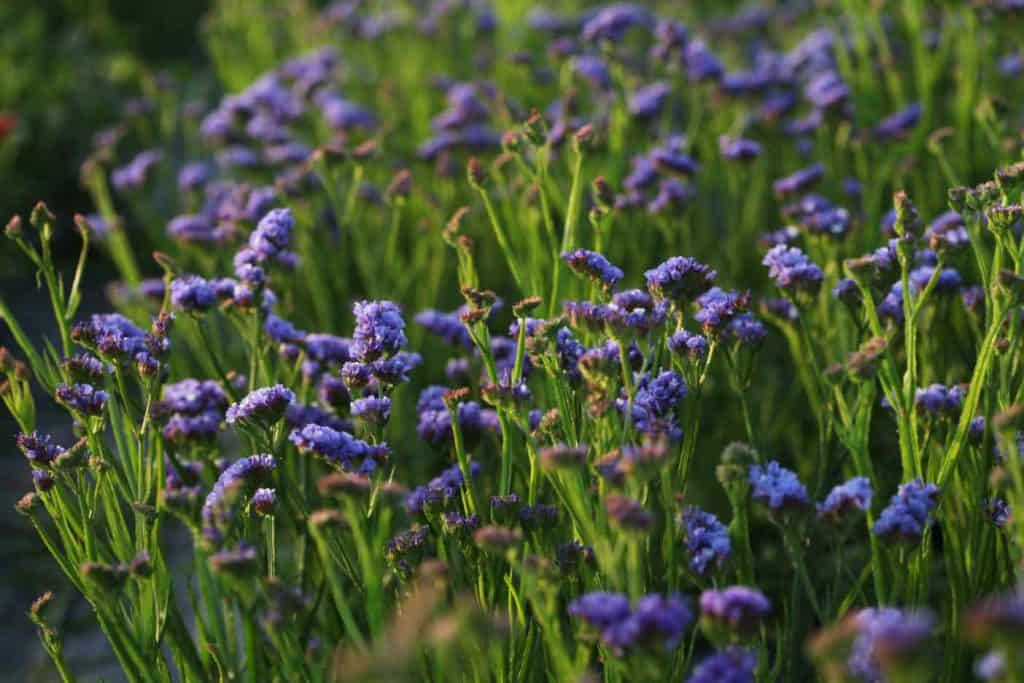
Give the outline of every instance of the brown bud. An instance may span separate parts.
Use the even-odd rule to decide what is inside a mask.
[[[467,164],[467,178],[470,186],[476,189],[482,189],[488,178],[488,171],[480,160],[476,157],[471,157]]]
[[[5,232],[8,237],[12,238],[20,236],[23,232],[22,218],[18,215],[13,215],[6,225]]]
[[[531,296],[520,301],[513,305],[513,311],[515,316],[520,318],[525,317],[531,312],[541,305],[543,301],[541,297],[537,296]]]
[[[378,149],[378,144],[376,140],[368,140],[355,148],[352,152],[353,158],[358,161],[366,161],[375,155]]]
[[[386,190],[385,195],[390,198],[406,197],[410,194],[412,185],[412,175],[410,169],[400,169],[392,179]]]
[[[30,224],[38,230],[42,230],[46,226],[51,226],[55,222],[56,218],[43,201],[38,201],[34,207],[30,215]]]

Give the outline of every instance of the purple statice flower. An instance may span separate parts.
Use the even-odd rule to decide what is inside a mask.
[[[146,350],[147,335],[144,331],[122,315],[117,313],[93,314],[87,321],[76,323],[71,331],[72,339],[81,344],[92,347],[104,358],[129,358]]]
[[[423,486],[419,486],[408,495],[405,501],[405,506],[408,513],[413,516],[418,516],[424,514],[425,508],[434,509],[443,509],[452,501],[457,498],[464,485],[464,479],[459,465],[457,464],[446,469],[439,475]],[[482,470],[478,462],[469,462],[470,478],[476,478]]]
[[[819,162],[778,180],[773,183],[774,193],[780,198],[785,198],[805,193],[821,181],[824,175],[824,168]]]
[[[709,342],[703,335],[691,333],[685,330],[680,330],[672,335],[668,342],[669,349],[674,353],[681,356],[686,356],[692,360],[700,360],[706,357],[709,347]]]
[[[217,304],[218,298],[213,285],[205,279],[196,275],[184,275],[174,278],[171,283],[171,304],[180,311],[195,313],[205,312]]]
[[[734,161],[752,161],[761,155],[762,148],[761,144],[753,140],[744,138],[734,138],[723,134],[719,139],[719,147],[721,155],[726,159]]]
[[[639,598],[634,608],[628,617],[607,627],[602,634],[602,641],[616,653],[623,653],[630,648],[641,647],[670,651],[677,647],[685,630],[693,621],[693,616],[682,597],[678,595],[665,596],[654,594]]]
[[[658,191],[653,199],[648,202],[646,206],[647,212],[652,215],[660,215],[674,209],[680,209],[686,206],[696,195],[692,185],[686,184],[675,178],[663,178],[658,185]]]
[[[355,304],[353,310],[356,320],[356,325],[350,350],[353,357],[364,362],[368,362],[397,353],[408,342],[404,332],[405,324],[398,305],[389,301],[360,301]]]
[[[882,511],[873,528],[875,534],[888,540],[900,540],[908,542],[918,542],[926,529],[932,524],[932,514],[937,503],[939,491],[935,484],[925,484],[918,478],[900,486],[897,492],[891,499],[889,505]]]
[[[765,595],[756,589],[740,585],[736,585],[720,590],[706,590],[702,592],[699,602],[702,619],[724,626],[730,630],[742,634],[748,634],[757,630],[764,619],[771,615],[772,611],[771,603]]]
[[[286,409],[285,418],[285,425],[292,430],[300,429],[307,425],[312,424],[329,427],[338,431],[352,431],[352,426],[349,421],[342,419],[318,406],[298,403],[293,403]]]
[[[850,672],[866,681],[883,681],[882,663],[912,657],[931,636],[935,628],[935,616],[927,610],[915,611],[905,610],[889,607],[863,609],[853,617],[857,633],[847,663]]]
[[[975,665],[974,670],[975,675],[980,679],[986,681],[1000,681],[1005,680],[1007,669],[1005,654],[1002,651],[994,650],[985,654],[978,659]]]
[[[610,303],[605,307],[604,320],[614,334],[620,337],[641,336],[648,334],[663,324],[667,314],[668,305],[666,301],[656,302],[645,290],[631,289],[614,294]]]
[[[463,309],[450,313],[427,309],[415,315],[414,321],[433,335],[437,336],[450,345],[471,350],[474,346],[468,330],[462,322],[460,316]]]
[[[877,307],[878,314],[881,321],[890,322],[897,326],[901,326],[904,321],[904,313],[902,295],[902,282],[896,282],[891,286],[889,291]]]
[[[283,344],[295,344],[304,339],[307,335],[295,328],[292,323],[278,316],[272,314],[267,316],[266,322],[264,324],[264,331],[271,340]]]
[[[772,461],[765,465],[754,464],[750,466],[748,480],[751,486],[751,495],[753,499],[766,504],[774,511],[786,508],[801,508],[809,504],[809,500],[807,490],[794,472],[783,467],[776,461]]]
[[[565,301],[562,306],[565,315],[573,327],[596,332],[603,331],[609,316],[609,310],[607,306],[587,301]]]
[[[836,71],[828,70],[813,77],[804,88],[804,97],[815,107],[820,110],[829,111],[838,109],[848,100],[850,93],[849,88]]]
[[[166,230],[169,236],[175,240],[187,244],[195,245],[206,244],[214,244],[222,242],[223,234],[208,216],[199,214],[184,214],[172,218],[168,224]]]
[[[231,508],[241,488],[263,481],[270,476],[277,465],[276,460],[270,454],[259,454],[243,458],[231,464],[219,475],[202,508],[202,519],[206,527],[216,529],[229,521],[232,515]]]
[[[970,237],[961,214],[955,211],[950,210],[941,214],[931,222],[925,232],[924,237],[933,248],[953,250],[964,248],[970,244]]]
[[[836,522],[844,518],[850,512],[855,510],[864,511],[869,508],[873,493],[870,480],[866,477],[854,477],[846,482],[834,487],[822,502],[817,504],[817,512],[819,519],[825,519]]]
[[[689,80],[696,82],[716,81],[721,79],[724,73],[724,69],[720,61],[711,51],[702,39],[694,39],[687,44],[684,54],[684,63]]]
[[[960,386],[956,385],[949,387],[939,384],[932,384],[925,388],[916,390],[914,402],[915,407],[919,414],[932,417],[947,417],[952,419],[959,416],[964,397],[964,389]]]
[[[16,444],[31,464],[36,467],[47,466],[65,451],[63,447],[53,442],[51,435],[41,435],[37,430],[29,434],[19,433],[16,439]]]
[[[629,113],[634,117],[641,120],[651,119],[659,115],[662,111],[671,93],[671,87],[667,82],[659,81],[640,88],[631,93],[628,98],[627,105]]]
[[[218,166],[227,169],[252,169],[261,166],[261,157],[257,152],[247,146],[239,145],[231,145],[217,152],[216,159]]]
[[[80,353],[63,360],[60,365],[71,377],[73,381],[97,384],[102,383],[107,375],[113,372],[113,366],[104,362],[90,353]]]
[[[1012,518],[1012,510],[1009,504],[1003,500],[998,498],[994,498],[983,501],[983,508],[988,519],[996,528],[1004,528]]]
[[[687,396],[687,386],[682,377],[673,371],[667,370],[655,377],[644,375],[637,384],[636,392],[632,404],[632,422],[638,431],[647,434],[664,434],[674,441],[682,437],[682,432],[676,421],[674,410]],[[617,400],[616,404],[620,411],[626,412],[629,406],[628,400],[623,396]]]
[[[850,306],[856,307],[861,301],[861,296],[859,288],[854,280],[849,278],[841,278],[831,290],[832,297]]]
[[[573,69],[576,74],[590,84],[594,89],[602,91],[610,89],[611,85],[611,77],[608,68],[603,59],[597,56],[591,55],[581,55],[573,59]]]
[[[32,469],[31,474],[34,486],[40,491],[45,492],[55,487],[56,481],[52,473],[48,470]]]
[[[568,614],[572,617],[579,619],[597,631],[601,632],[627,619],[631,613],[629,600],[624,594],[600,591],[594,591],[582,595],[571,602],[568,607]]]
[[[963,282],[962,275],[954,268],[944,268],[939,272],[933,291],[939,294],[954,294],[959,290]],[[931,265],[925,265],[914,269],[909,274],[912,293],[916,294],[924,290],[935,272],[935,267]]]
[[[291,432],[289,439],[301,453],[307,453],[323,458],[328,462],[346,471],[358,471],[364,474],[370,474],[375,470],[378,460],[385,460],[391,449],[385,444],[372,445],[343,431],[339,431],[330,427],[311,423]]]
[[[228,424],[245,426],[251,424],[269,426],[283,418],[286,408],[295,401],[295,393],[280,384],[274,386],[259,388],[251,392],[240,401],[229,406],[226,415]]]
[[[641,503],[634,499],[623,495],[614,494],[605,497],[605,506],[608,517],[616,525],[622,529],[629,531],[647,531],[654,525],[654,515],[642,507]]]
[[[329,368],[337,368],[342,367],[351,359],[351,343],[348,339],[324,333],[310,333],[303,335],[299,344],[307,351],[302,367],[303,375],[308,378],[314,378]]]
[[[652,24],[653,18],[649,10],[639,5],[628,3],[616,3],[600,9],[582,26],[581,35],[582,40],[586,42],[621,42],[630,29],[638,26],[647,27]]]
[[[586,352],[586,348],[581,344],[567,327],[562,327],[555,333],[555,349],[560,370],[568,376],[571,381],[575,382],[580,379],[578,365],[580,357]]]
[[[722,335],[722,339],[734,341],[741,346],[756,349],[767,336],[767,327],[751,313],[747,312],[736,316],[728,323]]]
[[[262,515],[269,515],[273,513],[277,500],[276,491],[272,488],[258,488],[253,494],[250,500],[250,504],[253,510]]]
[[[353,416],[367,423],[375,425],[384,425],[389,421],[391,413],[391,400],[386,397],[381,397],[371,396],[353,400],[351,403],[351,412]]]
[[[183,192],[194,191],[199,189],[209,181],[212,175],[212,170],[209,165],[204,162],[191,162],[184,165],[179,172],[177,179],[179,190]]]
[[[699,166],[695,159],[681,151],[682,141],[678,137],[669,140],[665,145],[653,149],[648,158],[661,173],[672,175],[690,177],[698,172]]]
[[[377,118],[371,110],[359,104],[347,99],[332,91],[323,90],[316,97],[316,103],[324,119],[332,129],[342,131],[353,131],[357,129],[372,130],[377,127]]]
[[[717,517],[694,506],[690,506],[683,510],[681,520],[683,525],[687,550],[689,554],[689,566],[697,575],[706,575],[712,566],[719,569],[729,556],[731,551],[731,545],[728,529],[719,521]]]
[[[375,379],[385,385],[395,386],[409,381],[409,373],[422,364],[423,360],[421,354],[402,351],[391,357],[378,359],[371,363],[371,371]]]
[[[167,442],[179,444],[193,442],[209,441],[215,438],[219,432],[223,415],[214,411],[207,411],[194,415],[188,415],[176,413],[169,416],[161,431],[161,435]]]
[[[162,432],[165,439],[172,442],[207,439],[216,435],[228,404],[228,399],[219,383],[207,380],[186,379],[176,383],[165,385],[162,400],[155,405],[154,412],[157,417],[167,416],[167,422]]]
[[[110,181],[117,190],[122,191],[140,188],[145,184],[153,168],[162,161],[163,155],[161,151],[154,149],[141,151],[129,162],[125,165],[113,170]]]
[[[61,384],[56,388],[55,393],[56,400],[63,405],[86,416],[101,416],[109,398],[107,392],[95,388],[89,384],[75,384],[71,385]]]
[[[813,263],[799,248],[780,245],[773,247],[765,256],[761,263],[769,268],[769,275],[779,288],[791,292],[812,295],[817,293],[824,279],[824,274],[820,267]]]
[[[755,653],[748,650],[733,647],[708,656],[695,666],[686,683],[755,683],[754,672],[757,662]]]
[[[318,398],[322,404],[340,410],[351,402],[351,394],[349,386],[345,377],[340,378],[334,375],[328,374],[324,374],[320,379],[319,385],[317,391]],[[346,366],[361,364],[346,364]]]
[[[894,113],[883,119],[874,129],[874,134],[877,139],[882,140],[902,139],[907,136],[910,130],[915,127],[920,120],[923,112],[922,105],[915,103],[902,110]]]
[[[243,271],[245,266],[252,266],[272,261],[289,268],[296,263],[296,255],[289,250],[292,231],[295,225],[295,220],[289,208],[271,209],[259,221],[256,228],[249,237],[246,248],[240,251],[235,260],[236,276],[244,280],[250,280]]]
[[[851,228],[852,218],[850,212],[844,208],[836,205],[821,195],[810,193],[783,208],[784,215],[789,219],[795,222],[808,233],[814,235],[823,235],[835,238],[840,238],[846,235]]]
[[[464,538],[468,538],[474,531],[480,527],[480,521],[478,515],[466,515],[456,512],[446,512],[441,515],[442,528],[447,534]]]
[[[749,303],[749,295],[731,291],[725,291],[718,287],[713,287],[697,299],[697,303],[700,308],[693,318],[702,325],[707,336],[714,336],[719,335],[732,319],[746,310]]]
[[[717,272],[693,258],[676,256],[669,259],[644,274],[649,292],[658,299],[667,299],[681,307],[709,290],[717,277]]]
[[[623,271],[609,262],[602,254],[581,248],[573,251],[563,253],[562,257],[567,263],[572,271],[580,275],[585,276],[598,283],[607,289],[613,288],[624,276]]]

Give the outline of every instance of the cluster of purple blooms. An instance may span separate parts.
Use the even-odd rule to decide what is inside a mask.
[[[351,472],[355,471],[365,474],[371,474],[377,469],[378,465],[389,457],[391,448],[385,443],[371,444],[344,431],[340,431],[332,427],[311,423],[290,432],[289,440],[302,453],[314,455],[342,470]]]
[[[277,467],[277,461],[269,454],[247,456],[236,461],[222,471],[204,502],[201,513],[206,537],[211,540],[220,541],[235,512],[235,502],[244,489],[267,479]]]
[[[782,467],[777,461],[772,461],[765,465],[754,464],[750,466],[748,479],[751,487],[751,496],[754,500],[764,503],[773,511],[778,511],[790,508],[801,508],[810,504],[806,488],[794,472]]]
[[[405,506],[409,514],[415,516],[423,515],[426,511],[444,509],[457,498],[465,483],[462,472],[459,465],[452,465],[425,485],[416,488],[406,497]],[[476,477],[482,470],[480,464],[474,461],[469,463],[470,477]]]
[[[705,575],[713,568],[720,568],[730,555],[731,545],[728,529],[717,517],[694,506],[690,506],[683,511],[681,520],[683,525],[686,545],[690,557],[689,561],[690,567],[697,575]]]
[[[932,515],[938,501],[939,489],[935,484],[923,483],[919,478],[899,486],[897,493],[892,497],[889,504],[878,517],[873,530],[877,536],[908,542],[916,542],[920,540],[925,531],[932,523]]]
[[[162,431],[163,438],[170,443],[184,445],[189,443],[207,441],[216,437],[223,421],[229,401],[220,384],[210,380],[186,379],[176,383],[165,385],[162,399],[155,407],[154,412],[157,417],[165,421]]]
[[[626,595],[606,592],[590,592],[576,599],[568,607],[569,615],[580,620],[597,633],[604,644],[618,654],[637,648],[673,650],[678,646],[684,632],[693,622],[693,615],[681,596],[648,595],[641,597],[632,608]]]
[[[258,426],[269,427],[284,417],[286,409],[295,401],[295,393],[281,384],[255,389],[239,401],[230,405],[226,413],[227,424],[243,426]]]

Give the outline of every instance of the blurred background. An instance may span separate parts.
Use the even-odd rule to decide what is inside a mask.
[[[140,2],[136,0],[5,0],[0,3],[0,165],[0,212],[4,222],[15,213],[25,214],[37,200],[45,200],[66,230],[67,239],[58,241],[65,264],[78,248],[71,234],[72,214],[93,208],[79,180],[79,168],[89,151],[94,133],[114,124],[137,97],[165,80],[187,81],[199,90],[210,87],[208,61],[201,39],[202,20],[212,4],[204,0],[175,0],[171,2]],[[63,600],[71,600],[71,591],[61,591],[63,580],[31,529],[13,509],[13,503],[32,486],[30,475],[14,446],[15,426],[6,413],[0,419],[0,483],[0,532],[6,541],[0,547],[0,655],[4,661],[0,681],[47,681],[57,674],[47,662],[25,613],[35,596],[53,588]],[[88,605],[79,599],[64,605],[68,653],[85,680],[121,680],[103,638],[92,631]],[[45,333],[51,319],[32,283],[30,271],[15,249],[1,249],[0,254],[0,292],[33,337]],[[88,309],[103,307],[102,283],[110,278],[102,259],[91,261]],[[4,329],[0,343],[11,345]],[[37,404],[44,411],[50,402],[43,400]],[[48,423],[42,414],[41,428]]]

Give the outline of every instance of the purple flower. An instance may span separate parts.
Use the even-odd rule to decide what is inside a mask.
[[[889,504],[882,512],[875,524],[873,530],[875,534],[888,540],[900,540],[908,542],[918,542],[926,529],[932,524],[932,514],[937,503],[939,491],[935,484],[925,484],[918,478],[899,487],[897,492],[891,499]]]
[[[276,505],[277,498],[275,489],[271,488],[259,488],[253,494],[250,500],[250,504],[253,510],[262,515],[268,515],[272,514]]]
[[[646,335],[662,325],[666,318],[668,306],[667,302],[655,302],[647,292],[639,289],[632,289],[621,292],[614,295],[610,304],[605,307],[604,318],[606,323],[613,332],[621,337],[639,336]]]
[[[756,464],[750,466],[748,480],[751,486],[751,495],[753,499],[768,505],[773,511],[788,507],[802,508],[809,503],[807,491],[795,473],[785,468],[781,467],[777,461],[772,461],[764,466]]]
[[[96,389],[91,384],[75,384],[71,385],[61,384],[56,388],[55,393],[56,400],[67,407],[87,416],[101,416],[109,397],[105,391]]]
[[[153,168],[162,161],[163,155],[161,151],[153,149],[140,152],[127,164],[114,170],[111,175],[111,181],[115,188],[120,191],[140,188],[145,184]]]
[[[681,596],[675,595],[667,597],[655,594],[641,597],[630,615],[624,619],[607,627],[602,634],[602,641],[618,654],[634,647],[645,647],[661,649],[667,651],[675,649],[679,643],[683,633],[693,620],[692,613]]]
[[[625,595],[618,593],[595,591],[583,595],[571,602],[568,607],[568,615],[583,621],[596,630],[602,631],[627,619],[631,613],[629,601]]]
[[[405,324],[398,306],[391,301],[360,301],[355,304],[353,310],[356,320],[356,325],[350,350],[353,357],[364,362],[368,362],[384,356],[390,356],[398,352],[408,342],[404,332]]]
[[[271,455],[260,454],[246,457],[234,462],[220,474],[204,503],[202,513],[204,524],[207,528],[217,529],[229,521],[232,515],[232,507],[239,494],[241,488],[265,480],[276,469],[277,463]]]
[[[700,607],[702,618],[726,627],[730,630],[742,634],[748,634],[757,630],[764,619],[772,613],[771,603],[759,590],[745,586],[737,585],[720,590],[704,590],[700,597]]]
[[[755,683],[754,672],[757,662],[755,654],[750,651],[734,647],[705,657],[693,670],[686,683]]]
[[[820,267],[813,263],[799,248],[779,245],[772,248],[763,259],[762,264],[769,267],[769,275],[780,289],[812,295],[817,293],[824,279],[824,274]]]
[[[926,416],[955,418],[959,416],[964,396],[964,391],[962,387],[958,386],[947,387],[940,384],[932,384],[925,388],[916,390],[914,404],[918,413]]]
[[[854,641],[848,662],[850,672],[866,681],[881,681],[885,663],[906,659],[916,654],[931,636],[935,627],[935,618],[932,612],[903,610],[889,607],[863,609],[853,617],[858,634]]]
[[[453,346],[460,346],[467,349],[472,349],[474,345],[468,331],[462,322],[460,316],[461,310],[451,313],[447,313],[429,309],[421,312],[415,316],[414,321],[432,334],[438,336],[447,343]]]
[[[687,550],[690,556],[689,563],[691,570],[700,575],[706,575],[712,566],[720,568],[731,553],[731,543],[727,528],[719,521],[717,517],[694,506],[690,506],[683,510],[681,519],[684,529]]]
[[[179,190],[183,192],[193,191],[199,189],[208,182],[212,175],[212,170],[205,162],[191,162],[184,165],[179,172],[177,179]]]
[[[678,355],[684,355],[693,360],[701,360],[706,356],[709,348],[709,343],[706,337],[683,330],[680,330],[673,334],[668,343],[669,349],[674,353]]]
[[[693,300],[710,289],[717,277],[717,272],[691,257],[677,257],[671,258],[652,269],[645,272],[645,277],[649,291],[658,299],[667,299],[681,306]]]
[[[599,57],[591,55],[577,56],[573,61],[573,66],[575,73],[587,81],[595,90],[608,90],[611,86],[611,77],[605,62]]]
[[[724,70],[718,58],[712,53],[703,40],[697,39],[690,41],[685,50],[684,57],[684,62],[688,77],[692,81],[699,82],[721,80]]]
[[[572,252],[564,252],[561,257],[568,263],[570,269],[576,273],[587,277],[609,289],[613,288],[624,276],[623,271],[609,262],[604,256],[596,252],[580,248]]]
[[[700,308],[693,318],[703,325],[705,333],[710,336],[720,334],[724,327],[736,316],[745,311],[749,303],[749,295],[743,294],[733,291],[725,291],[718,287],[713,287],[697,299],[697,303]]]
[[[742,138],[733,138],[722,134],[719,139],[719,146],[720,152],[724,158],[736,161],[751,161],[757,158],[761,154],[762,148],[761,144],[753,140]]]
[[[836,486],[832,489],[823,502],[817,504],[817,511],[819,519],[827,519],[831,521],[838,521],[845,517],[849,512],[855,510],[864,511],[869,508],[872,497],[872,487],[869,479],[865,477],[854,477],[846,482]]]
[[[657,195],[646,205],[647,212],[652,215],[660,215],[670,210],[684,208],[695,196],[695,192],[692,186],[684,183],[675,178],[665,178],[659,182]]]
[[[405,506],[408,513],[414,516],[421,515],[425,512],[425,508],[436,509],[443,509],[458,496],[464,485],[464,481],[460,467],[457,463],[446,469],[439,475],[423,486],[417,487],[406,497]],[[474,478],[481,472],[481,466],[476,462],[470,462],[470,476]]]
[[[271,425],[283,417],[288,406],[294,402],[295,396],[293,391],[279,384],[270,387],[258,388],[247,395],[240,402],[232,404],[227,411],[226,417],[229,424],[238,424],[244,426],[250,424]]]
[[[773,189],[778,198],[784,198],[805,193],[821,181],[824,175],[824,168],[819,162],[811,166],[797,171],[792,174],[774,182]]]
[[[628,30],[635,26],[649,26],[652,22],[652,15],[648,10],[638,5],[625,3],[616,3],[603,8],[598,11],[582,27],[581,36],[584,41],[589,42],[607,41],[612,42],[621,42]]]
[[[42,435],[37,431],[27,434],[21,433],[15,438],[18,447],[33,466],[45,466],[49,464],[65,451],[63,447],[53,442],[51,435]]]
[[[211,380],[186,379],[175,383],[165,385],[163,391],[163,397],[158,406],[158,412],[163,414],[170,413],[179,413],[189,415],[195,415],[210,410],[218,410],[222,411],[228,406],[228,399],[219,383]]]
[[[904,138],[919,121],[922,115],[922,106],[918,103],[914,103],[907,108],[890,115],[882,120],[875,128],[874,132],[877,139],[882,140],[899,139]]]
[[[192,275],[185,275],[174,278],[171,283],[171,302],[177,309],[188,312],[204,312],[215,306],[218,300],[216,291],[210,282],[200,276]]]
[[[622,529],[630,531],[648,531],[653,525],[655,520],[653,514],[644,509],[638,501],[623,495],[614,494],[605,497],[605,506],[609,519]]]
[[[842,106],[849,98],[850,90],[837,72],[830,70],[821,73],[810,80],[804,90],[804,96],[812,105],[821,110],[834,110]]]
[[[351,403],[351,411],[352,415],[368,423],[376,425],[384,425],[389,421],[391,413],[391,400],[386,397],[379,397],[371,396],[353,400]]]
[[[660,114],[671,92],[671,86],[665,82],[659,81],[640,88],[629,95],[627,105],[630,114],[641,120],[653,118]]]
[[[289,439],[300,452],[316,455],[347,471],[352,471],[358,469],[364,473],[372,472],[378,459],[385,459],[389,452],[387,444],[371,445],[347,433],[329,427],[316,424],[308,424],[290,433]]]
[[[758,347],[767,335],[767,330],[763,323],[750,312],[735,316],[728,324],[722,336],[726,340],[735,340],[739,345],[754,348]]]

